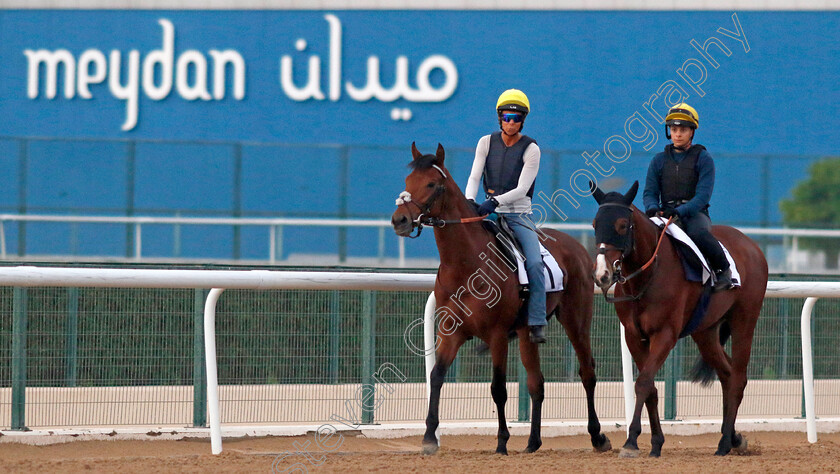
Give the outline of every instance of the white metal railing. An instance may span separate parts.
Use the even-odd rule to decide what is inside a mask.
[[[278,255],[282,255],[283,243],[283,228],[288,227],[319,227],[378,228],[377,256],[380,262],[384,259],[386,235],[392,226],[388,219],[332,219],[310,218],[243,218],[227,217],[213,218],[191,217],[119,216],[38,215],[34,214],[0,214],[0,259],[8,259],[5,226],[5,222],[47,222],[77,224],[124,224],[133,226],[134,240],[133,244],[134,250],[131,260],[140,262],[143,258],[143,225],[172,225],[174,229],[174,245],[180,249],[179,225],[235,226],[267,227],[268,255],[267,263],[272,264],[278,263]],[[797,273],[804,267],[800,262],[801,252],[799,238],[831,238],[840,239],[840,230],[824,229],[806,229],[739,227],[738,229],[748,235],[756,236],[777,237],[784,239],[783,246],[787,254],[783,268],[772,268],[773,272],[788,272]],[[581,238],[585,241],[592,231],[591,225],[587,223],[546,223],[541,226],[568,232],[582,232]],[[406,267],[405,239],[395,236],[397,240],[398,250],[398,267]],[[809,266],[808,271],[813,272],[814,268]]]
[[[316,272],[294,272],[259,270],[236,271],[216,270],[104,269],[18,266],[14,267],[0,267],[0,286],[32,287],[37,286],[135,288],[212,288],[206,301],[204,318],[208,405],[212,453],[217,454],[222,451],[215,342],[215,304],[224,288],[233,289],[399,290],[428,291],[434,288],[435,274]],[[840,297],[840,282],[791,282],[769,281],[766,297],[808,297],[802,312],[803,379],[806,408],[808,441],[817,441],[814,401],[810,324],[811,311],[818,297]],[[435,305],[433,292],[426,303],[424,336],[425,340],[427,378],[434,364],[435,329],[434,324]],[[625,405],[627,416],[632,415],[632,368],[628,350],[623,346],[622,355],[625,390]]]

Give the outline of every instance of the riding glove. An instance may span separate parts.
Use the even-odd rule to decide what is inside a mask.
[[[666,218],[667,219],[672,217],[679,218],[679,214],[678,213],[675,209],[671,208],[666,208],[666,209],[662,211],[662,217]]]
[[[658,207],[654,207],[650,209],[649,208],[646,212],[646,215],[649,217],[654,217],[662,210]]]
[[[499,204],[497,200],[493,196],[491,198],[482,203],[479,207],[478,211],[479,215],[488,215],[494,212],[496,208],[497,208]]]

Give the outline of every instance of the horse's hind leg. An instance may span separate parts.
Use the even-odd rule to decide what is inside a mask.
[[[506,423],[505,411],[505,407],[507,399],[506,378],[507,353],[508,349],[508,340],[506,332],[497,332],[494,335],[490,345],[493,368],[493,376],[491,384],[491,393],[497,408],[499,425],[497,438],[498,438],[496,453],[500,454],[507,455],[507,443],[510,436]]]
[[[730,323],[732,331],[732,344],[731,373],[728,390],[724,392],[726,411],[722,426],[722,435],[716,455],[727,455],[732,448],[742,451],[746,449],[746,443],[742,436],[735,431],[735,422],[747,383],[747,367],[749,362],[754,330],[760,307],[752,311],[742,310],[738,312],[733,312],[733,317]]]
[[[527,386],[532,401],[531,424],[531,429],[526,452],[531,453],[536,451],[542,446],[541,435],[541,409],[544,398],[544,378],[541,371],[538,345],[529,341],[528,328],[523,328],[519,330],[520,353],[522,362],[527,372]]]
[[[580,364],[579,374],[586,393],[588,421],[588,430],[594,450],[598,452],[606,452],[612,449],[609,439],[602,433],[600,423],[596,411],[594,397],[596,383],[595,366],[594,359],[592,355],[590,339],[590,330],[592,307],[591,301],[588,306],[588,314],[586,307],[572,307],[565,305],[566,310],[559,318],[574,348]],[[578,311],[577,318],[573,311]]]
[[[429,407],[426,422],[426,430],[423,441],[423,453],[428,455],[434,454],[438,451],[439,447],[436,431],[439,425],[439,409],[440,395],[446,372],[456,356],[458,350],[465,340],[457,334],[450,337],[445,337],[441,342],[440,346],[437,351],[437,361],[430,375],[430,392]]]
[[[703,361],[714,369],[721,383],[721,389],[723,396],[723,420],[728,419],[732,408],[728,395],[730,391],[730,379],[732,371],[731,360],[725,351],[720,341],[719,331],[719,327],[716,326],[709,329],[693,334],[692,337],[697,345]],[[731,440],[731,436],[723,434],[719,446],[718,453],[721,453],[721,446],[727,453],[729,449],[723,446],[725,443],[724,438]],[[725,421],[722,425],[722,434],[724,431]]]

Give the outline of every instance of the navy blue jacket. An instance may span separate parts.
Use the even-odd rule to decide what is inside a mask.
[[[715,176],[715,169],[712,157],[706,150],[702,150],[698,156],[695,170],[698,175],[695,196],[688,202],[677,207],[676,211],[681,218],[692,217],[709,205],[714,186]],[[648,169],[643,197],[644,206],[646,211],[656,208],[660,208],[661,186],[660,187],[663,166],[666,155],[663,151],[654,156]],[[678,164],[686,157],[685,153],[674,153],[673,158]]]

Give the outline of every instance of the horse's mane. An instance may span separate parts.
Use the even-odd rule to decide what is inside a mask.
[[[431,168],[432,166],[436,164],[437,159],[436,155],[432,154],[423,155],[409,163],[408,166],[411,169],[422,170]]]

